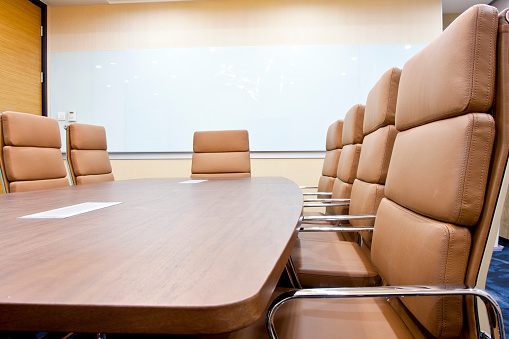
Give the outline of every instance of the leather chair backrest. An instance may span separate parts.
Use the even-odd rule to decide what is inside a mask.
[[[352,186],[356,176],[361,150],[361,145],[363,138],[363,123],[365,106],[361,104],[356,104],[346,114],[343,123],[342,140],[343,146],[339,159],[336,178],[333,185],[332,196],[337,199],[343,198],[347,199],[350,198]],[[332,209],[334,214],[339,215],[348,214],[348,206],[334,206]]]
[[[72,123],[66,127],[67,141],[67,159],[73,181],[76,185],[99,182],[114,181],[111,165],[107,151],[107,141],[105,128],[101,126],[77,123]]]
[[[66,186],[70,184],[66,177],[67,173],[60,148],[61,142],[58,122],[54,119],[25,113],[11,112],[5,112],[0,116],[1,124],[1,161],[2,173],[7,193],[36,190],[57,187]]]
[[[322,171],[319,181],[317,192],[332,192],[332,190],[337,173],[337,169],[342,147],[343,147],[342,138],[343,120],[338,120],[329,126],[326,138],[326,154],[324,160]],[[329,196],[319,195],[318,198],[330,198]]]
[[[396,110],[396,127],[399,131],[394,146],[387,176],[384,198],[379,207],[375,224],[371,251],[372,259],[384,281],[390,285],[405,285],[470,283],[467,272],[472,264],[472,252],[476,246],[486,247],[486,239],[478,239],[486,228],[490,227],[492,199],[499,193],[489,195],[490,187],[498,191],[507,153],[504,157],[503,165],[491,163],[492,156],[497,157],[503,147],[492,152],[495,138],[506,138],[507,126],[497,125],[501,133],[495,133],[495,120],[491,113],[495,90],[497,42],[497,10],[487,5],[477,5],[464,12],[436,39],[407,62],[403,69],[399,86]],[[391,302],[406,322],[409,329],[415,332],[419,328],[438,338],[458,337],[464,335],[464,299],[460,297],[431,297],[427,298],[391,298]]]
[[[371,215],[376,214],[379,205],[384,195],[384,188],[391,155],[397,132],[395,125],[395,119],[396,105],[401,69],[394,67],[384,73],[368,94],[364,115],[363,130],[364,135],[357,173],[357,177],[354,182],[352,188],[350,208],[350,215]],[[360,232],[369,251],[371,245],[372,232]],[[374,225],[374,221],[358,220],[352,220],[351,225],[356,226]]]
[[[223,131],[198,131],[194,133],[192,162],[191,175],[192,178],[238,178],[251,176],[249,143],[249,139],[247,130],[225,130]]]

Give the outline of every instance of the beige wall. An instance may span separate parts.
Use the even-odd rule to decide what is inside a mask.
[[[277,0],[219,0],[207,1],[146,4],[69,7],[50,7],[48,13],[49,37],[48,48],[50,52],[158,48],[220,46],[335,44],[398,43],[428,43],[442,31],[441,0]],[[281,175],[291,178],[301,185],[316,185],[320,173],[321,159],[253,159],[252,164],[253,175]],[[120,179],[150,176],[188,176],[190,172],[190,160],[114,160],[113,164],[115,176]],[[311,136],[325,140],[325,130],[323,135]]]
[[[443,16],[443,30],[444,30],[462,13],[444,13]]]
[[[321,168],[323,163],[323,159],[251,159],[252,176],[283,176],[289,178],[300,185],[315,186],[318,184],[318,179],[321,173]],[[191,159],[153,159],[149,160],[111,160],[114,174],[116,180],[121,180],[138,178],[163,177],[189,177],[191,173]]]

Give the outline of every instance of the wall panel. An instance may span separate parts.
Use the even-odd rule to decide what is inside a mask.
[[[0,0],[0,36],[0,58],[2,67],[0,69],[0,112],[11,110],[42,115],[41,59],[41,8],[26,0]]]
[[[428,43],[441,32],[441,0],[315,0],[311,1],[295,0],[220,0],[210,1],[97,6],[50,8],[49,16],[51,42],[50,52],[70,51],[187,47],[273,45],[299,44],[392,43]]]
[[[442,30],[441,0],[259,0],[220,0],[210,1],[73,7],[54,7],[48,9],[49,41],[49,52],[196,47],[290,45],[363,44],[427,43],[433,40]],[[313,159],[253,159],[253,175],[282,175],[293,179],[300,185],[315,185],[320,173],[321,160]],[[118,179],[155,175],[179,176],[190,173],[190,160],[114,160],[114,172]],[[325,141],[325,129],[322,135],[304,136]],[[330,117],[330,124],[340,117]]]
[[[116,180],[123,180],[139,178],[178,177],[189,177],[191,174],[191,159],[160,159],[138,160],[118,160],[112,159],[111,161],[114,175]],[[317,186],[323,163],[323,159],[251,159],[251,164],[252,176],[280,176],[287,177],[301,185],[312,186]]]

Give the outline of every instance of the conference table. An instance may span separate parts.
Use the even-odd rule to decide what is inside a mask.
[[[261,317],[289,257],[297,236],[297,226],[302,207],[302,195],[297,185],[288,179],[275,177],[197,181],[181,178],[136,179],[0,195],[0,330],[59,331],[114,333],[208,334],[228,332],[248,326]],[[78,206],[89,206],[96,203],[108,203],[105,207],[85,212]],[[77,214],[65,215],[70,211]]]

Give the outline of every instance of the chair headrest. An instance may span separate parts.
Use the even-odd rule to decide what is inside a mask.
[[[30,147],[60,148],[61,146],[60,132],[57,120],[50,118],[26,113],[12,112],[4,112],[2,115],[2,126],[4,142],[5,146]]]
[[[73,123],[68,126],[70,138],[71,149],[84,150],[107,150],[107,141],[105,128],[101,126],[77,123]]]
[[[342,140],[343,146],[351,144],[358,144],[362,143],[363,137],[363,125],[365,106],[361,104],[357,104],[352,107],[346,114],[344,119],[343,124]]]
[[[486,5],[477,5],[472,7],[459,16],[440,36],[411,58],[404,66],[400,81],[397,101],[396,116],[396,127],[400,131],[434,121],[453,117],[469,113],[478,113],[487,112],[491,106],[494,96],[496,56],[496,44],[498,25],[496,9]]]
[[[326,140],[326,150],[329,151],[337,149],[341,149],[343,146],[342,140],[343,120],[337,120],[337,121],[330,125],[328,129]]]
[[[207,153],[230,152],[245,152],[249,151],[249,145],[248,130],[223,130],[221,131],[198,131],[194,133],[193,147],[194,153]]]
[[[366,135],[382,127],[395,124],[395,114],[399,83],[402,71],[402,70],[396,67],[393,67],[385,72],[382,76],[370,91],[368,95],[364,114],[363,133]]]

